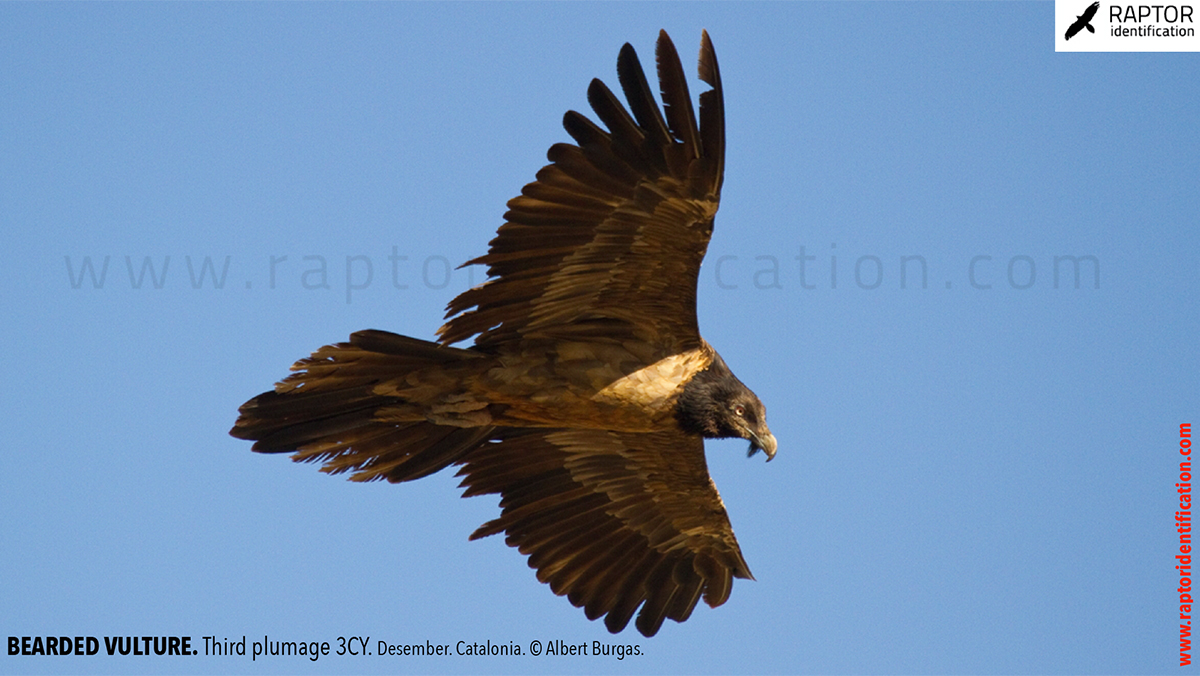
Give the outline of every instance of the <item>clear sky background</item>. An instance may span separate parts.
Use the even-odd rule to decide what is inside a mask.
[[[1179,423],[1199,423],[1200,63],[1196,54],[1054,54],[1052,3],[870,3],[833,4],[0,4],[0,350],[4,469],[0,477],[0,635],[180,635],[303,641],[359,636],[396,643],[638,643],[643,657],[274,658],[0,657],[0,672],[323,673],[1195,673],[1178,667],[1174,513]],[[365,327],[431,338],[451,297],[483,279],[482,269],[447,271],[485,250],[509,200],[543,164],[566,109],[584,110],[591,77],[615,84],[616,52],[629,40],[649,64],[659,28],[672,34],[692,77],[702,27],[712,34],[724,78],[729,142],[723,202],[698,291],[702,332],[766,404],[780,451],[773,463],[745,459],[745,442],[709,443],[709,463],[756,581],[737,581],[728,603],[645,639],[631,628],[616,638],[536,581],[524,558],[497,538],[470,543],[466,535],[498,512],[494,496],[461,500],[451,471],[407,485],[353,484],[276,456],[261,456],[227,434],[240,404],[281,378],[294,360]],[[1067,256],[1084,257],[1078,289]]]

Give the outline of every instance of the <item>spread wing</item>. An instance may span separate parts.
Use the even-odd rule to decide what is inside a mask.
[[[724,111],[718,64],[707,33],[703,34],[699,60],[699,78],[713,87],[701,94],[698,126],[678,54],[665,32],[660,32],[655,56],[666,118],[655,100],[633,47],[626,43],[618,58],[618,75],[629,106],[629,112],[602,82],[593,79],[588,91],[589,102],[607,131],[575,111],[566,113],[563,125],[578,145],[558,143],[547,152],[551,162],[512,201],[488,253],[467,263],[488,265],[489,281],[456,297],[448,306],[448,321],[439,332],[443,345],[476,336],[475,343],[481,350],[531,338],[640,341],[667,355],[701,345],[695,310],[696,282],[718,205],[724,165]]]
[[[724,505],[707,471],[701,439],[677,433],[627,434],[585,429],[556,430],[506,429],[467,456],[461,472],[466,496],[490,493],[501,494],[502,516],[478,528],[471,539],[507,532],[506,542],[526,554],[540,581],[548,583],[556,594],[565,595],[592,620],[604,615],[607,628],[614,633],[623,629],[640,606],[636,627],[646,636],[655,635],[665,618],[686,621],[701,596],[713,608],[727,601],[734,577],[751,578],[729,523]]]

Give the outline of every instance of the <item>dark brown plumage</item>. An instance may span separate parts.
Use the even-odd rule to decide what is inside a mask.
[[[623,46],[617,68],[629,111],[601,81],[592,80],[587,100],[607,130],[571,110],[563,124],[577,144],[555,144],[548,153],[550,161],[513,201],[487,254],[469,262],[488,265],[489,280],[451,300],[438,344],[375,330],[354,333],[348,342],[324,347],[292,366],[293,374],[243,405],[231,435],[255,441],[255,452],[292,452],[294,460],[322,462],[327,473],[352,472],[351,480],[409,481],[457,463],[465,495],[500,494],[501,515],[477,529],[471,539],[502,533],[553,590],[617,633],[637,614],[637,629],[651,637],[666,618],[683,622],[701,597],[714,608],[728,599],[734,577],[751,578],[705,463],[703,438],[742,437],[772,458],[776,449],[760,400],[740,382],[699,334],[695,306],[696,282],[718,205],[724,165],[724,113],[719,71],[710,40],[703,33],[698,73],[713,88],[701,94],[698,125],[678,55],[664,31],[657,44],[658,73],[665,113],[659,109],[632,46]],[[474,336],[469,349],[449,346]]]

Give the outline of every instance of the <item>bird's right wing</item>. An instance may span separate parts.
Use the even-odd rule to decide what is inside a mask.
[[[466,496],[490,493],[501,494],[502,516],[478,528],[472,539],[505,532],[507,543],[526,554],[540,581],[548,583],[556,594],[565,595],[592,620],[604,615],[607,628],[614,633],[623,629],[638,609],[637,627],[643,635],[654,636],[665,618],[686,621],[701,596],[713,608],[727,601],[734,577],[751,578],[718,493],[708,473],[701,438],[667,432],[640,434],[581,429],[560,430],[498,429],[493,439],[467,455],[461,473]]]

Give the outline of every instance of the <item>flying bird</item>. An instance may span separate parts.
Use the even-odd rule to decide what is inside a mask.
[[[1070,25],[1065,34],[1065,40],[1069,40],[1084,28],[1090,32],[1095,34],[1095,30],[1090,22],[1097,12],[1099,8],[1100,3],[1097,1],[1088,6],[1084,13],[1076,17],[1076,21]]]
[[[659,32],[656,60],[663,107],[658,106],[634,49],[625,43],[616,66],[628,109],[600,79],[591,81],[587,99],[603,127],[571,110],[562,122],[575,144],[557,143],[548,150],[549,163],[513,200],[487,253],[467,263],[488,265],[488,280],[451,300],[436,343],[371,329],[352,334],[348,342],[326,346],[292,365],[292,374],[241,406],[232,436],[255,441],[254,452],[293,453],[293,460],[323,463],[322,471],[361,481],[407,482],[458,464],[465,496],[500,494],[501,514],[472,533],[471,540],[504,532],[508,544],[527,556],[539,579],[616,634],[637,614],[636,627],[645,636],[655,635],[666,617],[682,623],[701,599],[714,608],[728,600],[734,578],[752,578],[706,464],[703,438],[742,438],[771,460],[778,445],[767,425],[764,406],[699,334],[696,310],[697,276],[711,235],[723,178],[725,147],[723,94],[717,60],[708,33],[702,33],[698,77],[712,88],[699,95],[698,123],[677,51],[665,32]],[[452,346],[474,337],[471,347]]]

